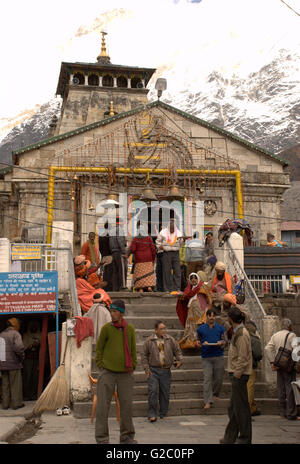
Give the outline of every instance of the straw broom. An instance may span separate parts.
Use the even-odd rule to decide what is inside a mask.
[[[65,363],[65,358],[67,346],[69,338],[67,336],[67,341],[65,347],[64,353],[63,360],[61,364],[57,369],[54,374],[47,386],[38,399],[33,409],[33,414],[38,415],[45,411],[54,411],[58,408],[62,408],[64,406],[69,404],[69,392],[66,378]]]

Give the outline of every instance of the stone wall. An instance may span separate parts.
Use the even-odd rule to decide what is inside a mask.
[[[283,318],[288,318],[292,321],[293,329],[297,336],[300,336],[300,294],[291,294],[288,293],[284,294],[266,294],[262,297],[259,298],[268,316],[269,315],[278,316],[280,320]]]

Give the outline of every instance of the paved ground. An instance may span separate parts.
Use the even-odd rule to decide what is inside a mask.
[[[136,430],[136,439],[141,444],[218,444],[220,439],[223,435],[228,419],[225,415],[197,415],[193,416],[171,416],[152,424],[145,418],[133,418]],[[94,426],[89,419],[76,419],[73,415],[67,416],[56,416],[54,412],[47,412],[41,416],[42,422],[35,435],[22,441],[22,444],[95,444],[94,431]],[[278,416],[257,416],[253,422],[253,444],[300,444],[300,421],[289,421]],[[4,442],[9,434],[19,426],[24,425],[24,416],[32,411],[33,404],[27,403],[25,408],[14,411],[9,410],[5,411],[0,410],[0,442]],[[110,433],[110,443],[119,444],[119,426],[116,419],[110,417],[109,421]]]

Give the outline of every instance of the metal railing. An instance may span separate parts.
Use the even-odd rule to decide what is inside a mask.
[[[71,248],[65,247],[55,247],[50,244],[40,243],[11,243],[11,251],[10,255],[12,258],[12,250],[13,246],[23,247],[25,251],[28,250],[34,250],[39,257],[38,259],[18,259],[11,260],[11,271],[18,272],[25,272],[52,271],[57,270],[58,272],[59,291],[63,287],[62,293],[68,293],[69,297],[73,316],[81,316],[81,309],[78,300],[77,291],[75,281],[75,277],[73,259]],[[31,256],[35,256],[34,252]]]
[[[260,320],[266,316],[265,311],[250,281],[238,259],[235,252],[230,243],[228,239],[226,243],[228,247],[228,255],[230,264],[228,270],[231,276],[236,276],[237,280],[244,280],[245,296],[245,301],[244,305],[245,309],[249,312],[251,318],[255,323],[259,331],[260,327]]]
[[[280,275],[247,275],[253,287],[258,295],[262,295],[268,293],[279,293],[281,294],[286,292],[286,276]]]

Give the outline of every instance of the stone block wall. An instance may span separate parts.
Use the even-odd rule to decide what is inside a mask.
[[[293,329],[297,336],[300,336],[300,294],[291,294],[288,293],[284,294],[266,294],[262,297],[259,298],[268,316],[269,315],[278,316],[280,320],[283,318],[288,318],[292,321]]]

